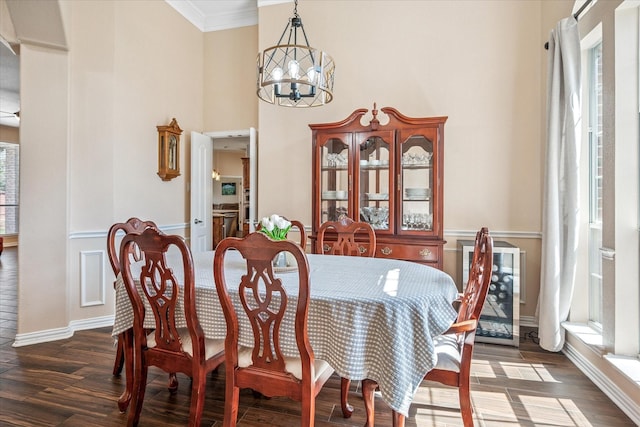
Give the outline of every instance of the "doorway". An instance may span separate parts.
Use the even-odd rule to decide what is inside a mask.
[[[213,214],[231,214],[230,210],[238,212],[237,229],[243,233],[255,231],[257,212],[257,132],[253,127],[247,130],[197,133],[192,131],[191,192],[191,247],[194,253],[213,249],[213,236],[217,234],[213,227]],[[236,158],[240,163],[242,158],[246,159],[246,169],[240,164],[235,166],[223,163],[223,157],[227,159]],[[214,188],[220,193],[217,204],[233,204],[237,202],[237,206],[217,206],[219,212],[215,212]],[[225,188],[226,195],[222,195],[223,184],[228,184]],[[231,187],[235,188],[235,194],[229,194]],[[224,224],[223,220],[215,225]],[[227,221],[230,227],[232,221]]]

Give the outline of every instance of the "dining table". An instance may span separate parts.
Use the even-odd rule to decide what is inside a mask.
[[[316,358],[324,360],[342,377],[352,380],[370,379],[377,383],[381,397],[392,409],[406,416],[415,393],[426,373],[436,365],[437,359],[433,339],[448,329],[458,315],[452,304],[459,295],[453,279],[443,271],[423,264],[395,259],[307,254],[310,277],[310,299],[308,315],[308,335]],[[196,291],[196,312],[206,338],[221,339],[226,336],[226,325],[213,280],[213,263],[214,251],[192,253]],[[112,336],[132,329],[133,315],[130,301],[120,276],[116,288],[116,308]],[[239,252],[230,251],[225,258],[225,274],[227,286],[238,286],[241,275],[246,274],[246,264]],[[288,266],[276,272],[291,299],[296,297],[298,275]],[[297,350],[293,328],[284,327],[281,342],[285,355],[296,356]],[[254,345],[249,323],[240,316],[240,341],[242,345]],[[183,310],[179,310],[178,327],[186,326]],[[153,316],[146,316],[144,327],[154,328]],[[284,321],[293,324],[293,313],[285,315]],[[238,310],[242,310],[239,298],[234,301]]]

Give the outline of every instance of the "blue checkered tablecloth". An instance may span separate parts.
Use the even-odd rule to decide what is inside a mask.
[[[340,376],[354,380],[371,379],[378,383],[382,398],[394,410],[407,416],[412,399],[424,376],[436,363],[433,339],[447,329],[458,315],[451,304],[457,298],[457,289],[452,278],[444,272],[418,263],[389,259],[308,254],[311,296],[308,319],[308,333],[316,358],[327,361]],[[226,325],[213,280],[213,251],[193,254],[196,282],[196,297],[198,318],[207,338],[225,338]],[[133,314],[129,299],[120,278],[116,293],[116,311],[113,333],[114,337],[132,326]],[[225,266],[227,285],[236,287],[246,269],[244,261],[237,252],[228,252]],[[283,331],[291,331],[280,339],[286,354],[295,356],[297,352],[293,330],[293,314],[285,316]],[[297,292],[297,274],[288,272],[279,275],[291,299]],[[249,322],[239,315],[242,345],[253,345]],[[153,316],[147,316],[145,327],[153,327]],[[234,302],[240,311],[239,297]],[[174,272],[179,278],[182,274],[176,268]],[[186,326],[183,318],[180,326]]]

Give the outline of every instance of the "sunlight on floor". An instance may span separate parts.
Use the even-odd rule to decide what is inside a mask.
[[[487,415],[489,415],[490,419],[502,423],[518,423],[518,418],[510,397],[507,393],[501,392],[493,392],[473,391],[472,389],[472,404],[474,408],[482,407],[483,419],[487,420]],[[473,412],[480,412],[476,408]]]
[[[472,368],[472,375],[479,378],[496,378],[499,376],[505,376],[511,379],[516,379],[540,382],[548,382],[559,383],[548,371],[543,364],[538,363],[532,364],[528,363],[508,362],[493,362],[486,360],[475,360],[474,358]]]
[[[590,427],[592,425],[577,406],[571,399],[553,398],[541,396],[520,395],[519,398],[529,415],[532,422],[542,424],[562,426],[569,426]]]

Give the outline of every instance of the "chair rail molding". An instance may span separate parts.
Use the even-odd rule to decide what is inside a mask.
[[[516,238],[529,239],[542,239],[542,233],[538,231],[499,231],[491,230],[491,234],[494,239]],[[474,238],[477,231],[471,230],[465,230],[445,229],[444,234],[446,236],[461,238]]]
[[[81,231],[73,232],[69,233],[69,240],[87,239],[100,238],[106,238],[107,236],[108,230],[90,230],[86,231]],[[178,223],[176,224],[171,224],[160,226],[159,227],[160,230],[166,233],[169,232],[173,232],[177,230],[184,230],[188,229],[189,225],[188,223]]]

